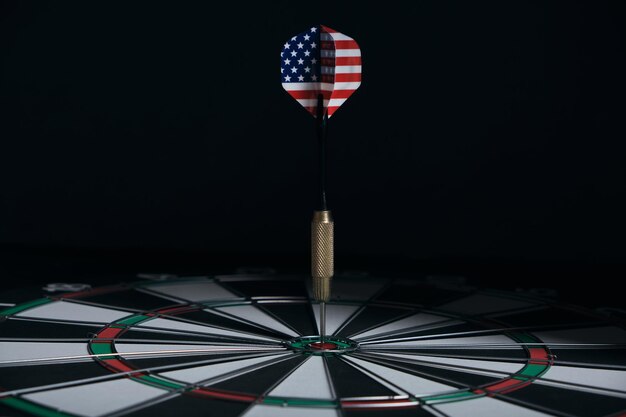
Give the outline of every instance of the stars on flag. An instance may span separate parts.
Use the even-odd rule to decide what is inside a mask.
[[[320,35],[317,27],[313,27],[308,31],[292,37],[290,41],[284,43],[281,53],[281,74],[282,82],[314,82],[321,79],[321,66],[317,65],[319,60],[319,48],[317,47],[320,41]]]

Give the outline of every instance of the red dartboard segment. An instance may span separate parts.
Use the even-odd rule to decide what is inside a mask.
[[[201,310],[201,308],[194,306],[183,306],[181,307],[171,307],[155,310],[155,312],[159,314],[170,315],[174,315],[187,313]]]
[[[539,364],[551,361],[551,357],[549,352],[544,348],[540,348],[532,347],[527,349],[530,356],[530,363],[537,363]]]
[[[234,401],[250,403],[255,401],[259,398],[257,396],[240,393],[217,390],[202,387],[189,391],[189,395],[195,395],[207,398],[221,399],[224,400]]]
[[[117,337],[122,333],[124,332],[126,328],[124,327],[106,327],[98,332],[95,336],[94,338],[97,339],[112,339]]]
[[[477,394],[481,394],[506,393],[522,388],[530,384],[532,381],[522,381],[515,379],[507,379],[502,381],[485,387],[481,389],[478,389],[472,392]]]

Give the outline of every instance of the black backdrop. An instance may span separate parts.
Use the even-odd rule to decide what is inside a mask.
[[[626,63],[623,2],[495,2],[437,1],[327,4],[313,8],[309,2],[224,2],[217,7],[211,2],[2,2],[0,27],[1,66],[0,93],[0,239],[5,277],[18,286],[29,280],[47,281],[94,272],[148,270],[186,271],[227,269],[249,264],[306,270],[309,220],[315,201],[315,140],[312,118],[280,88],[278,55],[285,40],[319,22],[356,38],[363,52],[363,85],[330,121],[330,205],[336,217],[337,265],[340,269],[387,269],[476,275],[490,285],[508,279],[531,279],[532,285],[567,288],[573,278],[590,278],[606,287],[626,271],[625,124]]]

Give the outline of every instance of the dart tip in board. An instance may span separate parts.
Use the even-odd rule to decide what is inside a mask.
[[[319,306],[320,310],[320,332],[321,340],[320,345],[324,345],[325,340],[326,328],[326,304],[325,302],[321,302]]]

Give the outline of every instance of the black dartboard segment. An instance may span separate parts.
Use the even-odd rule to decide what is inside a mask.
[[[566,416],[626,416],[626,331],[624,325],[582,309],[551,304],[517,294],[483,291],[447,283],[444,288],[428,282],[342,276],[334,279],[333,299],[327,306],[327,333],[336,351],[313,351],[308,344],[319,339],[318,305],[311,301],[309,285],[304,277],[235,275],[231,276],[177,278],[160,281],[143,281],[66,293],[46,293],[15,303],[15,294],[0,304],[0,414],[10,416],[68,417],[87,416],[199,416],[207,415],[261,417],[443,416],[520,417]]]

